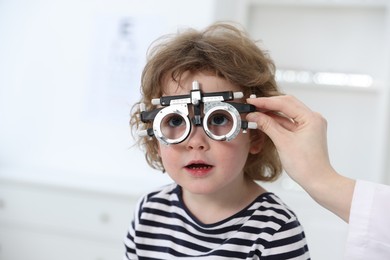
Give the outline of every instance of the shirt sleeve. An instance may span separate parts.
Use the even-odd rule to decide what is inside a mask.
[[[131,223],[126,236],[124,239],[124,243],[126,251],[125,250],[125,255],[123,256],[123,260],[133,260],[138,259],[138,257],[136,253],[135,236],[135,231],[139,221],[139,216],[141,212],[142,206],[145,198],[141,198],[138,202],[134,212],[134,217]]]
[[[283,224],[279,230],[272,236],[272,240],[264,244],[264,249],[260,257],[260,259],[270,260],[275,259],[293,259],[306,260],[310,258],[309,250],[306,241],[305,235],[302,227],[297,219],[292,219],[288,222]]]
[[[390,186],[359,180],[356,183],[352,201],[349,223],[349,229],[345,254],[345,260],[376,259],[374,260],[390,259]]]

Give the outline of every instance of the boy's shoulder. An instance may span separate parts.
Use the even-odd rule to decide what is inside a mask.
[[[149,203],[158,202],[162,202],[166,201],[166,203],[170,202],[168,203],[174,202],[179,200],[179,189],[177,184],[175,183],[170,183],[172,184],[167,184],[163,186],[161,186],[145,194],[140,198],[139,205],[141,207],[146,204]]]
[[[165,197],[169,197],[173,195],[171,194],[177,194],[178,192],[178,185],[175,183],[171,183],[159,187],[147,193],[143,196],[146,200],[149,200],[154,198]]]
[[[288,220],[296,219],[297,218],[295,213],[291,209],[280,197],[275,194],[271,192],[266,192],[261,195],[256,199],[255,204],[257,204],[257,207],[255,206],[257,210],[263,214],[265,210],[266,211],[272,211],[274,215],[275,214],[280,216],[285,219]]]

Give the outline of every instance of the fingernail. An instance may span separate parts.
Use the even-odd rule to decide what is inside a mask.
[[[249,113],[246,117],[248,121],[256,121],[256,120],[259,115],[259,113],[257,112],[251,112],[253,113]]]

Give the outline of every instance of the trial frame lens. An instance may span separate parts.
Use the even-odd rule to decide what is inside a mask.
[[[154,134],[158,140],[165,144],[176,144],[181,142],[187,138],[190,132],[191,128],[191,124],[188,117],[188,108],[187,104],[178,104],[167,107],[162,109],[157,113],[153,122],[153,128]]]

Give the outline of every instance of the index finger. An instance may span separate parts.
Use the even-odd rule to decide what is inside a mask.
[[[248,98],[247,103],[254,105],[260,110],[281,112],[281,113],[299,123],[299,118],[303,116],[309,112],[313,112],[305,104],[293,96],[287,95],[281,96],[266,97],[252,98]]]

